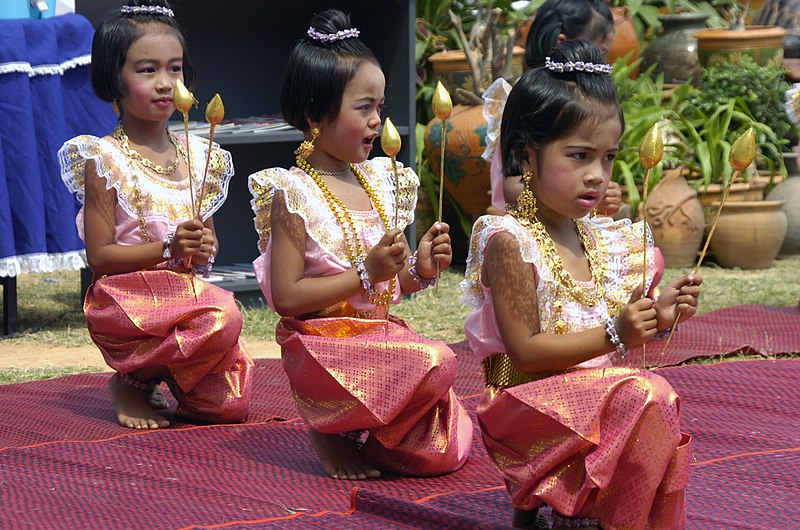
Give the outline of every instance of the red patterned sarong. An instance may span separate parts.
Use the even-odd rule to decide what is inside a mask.
[[[243,319],[231,293],[191,275],[165,270],[149,270],[105,277],[94,282],[87,292],[84,309],[90,334],[110,367],[124,375],[144,367],[165,366],[170,375],[165,379],[179,404],[179,412],[204,421],[221,422],[239,422],[244,420],[249,407],[253,362],[239,340]]]
[[[314,430],[328,434],[368,430],[369,437],[363,449],[367,460],[378,468],[406,475],[429,476],[452,472],[460,468],[467,460],[472,438],[472,421],[452,389],[456,368],[456,354],[442,342],[423,338],[412,331],[400,320],[365,319],[349,317],[303,319],[283,318],[278,325],[276,337],[282,348],[283,365],[290,382],[298,412]]]
[[[685,527],[685,488],[688,480],[690,456],[690,437],[679,430],[680,399],[667,381],[652,372],[625,368],[599,368],[566,372],[505,389],[487,387],[478,406],[477,415],[489,455],[503,475],[514,506],[528,510],[546,503],[562,515],[596,518],[604,530],[623,529],[680,529]]]

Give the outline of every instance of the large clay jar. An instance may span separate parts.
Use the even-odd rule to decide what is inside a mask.
[[[660,249],[665,261],[666,267],[674,268],[689,267],[694,264],[704,235],[705,223],[703,207],[698,198],[696,190],[688,184],[680,169],[665,172],[664,177],[648,196],[646,216],[648,224],[652,230],[656,246]]]
[[[785,200],[784,210],[787,216],[787,233],[778,256],[785,257],[800,255],[800,170],[797,163],[797,153],[783,153],[786,160],[786,166],[789,171],[788,178],[777,185],[767,196],[768,200]]]
[[[772,61],[780,62],[783,58],[784,38],[788,32],[783,28],[774,26],[748,26],[744,31],[737,31],[724,28],[707,28],[697,31],[694,35],[698,42],[698,56],[701,66],[705,67],[725,61],[731,55],[748,55],[753,58],[756,63],[763,66]]]
[[[642,54],[641,70],[646,71],[650,66],[656,65],[651,75],[655,78],[660,74],[664,73],[664,84],[676,84],[689,83],[695,86],[699,86],[701,79],[701,71],[697,54],[697,39],[692,35],[698,30],[704,28],[709,15],[705,13],[682,13],[670,15],[660,15],[658,18],[662,25],[662,33],[650,42]]]
[[[720,214],[718,223],[710,241],[710,248],[718,263],[726,268],[761,269],[770,267],[777,256],[787,232],[787,218],[783,208],[786,201],[756,201],[726,202]]]
[[[610,7],[614,20],[615,34],[607,59],[609,63],[612,63],[618,58],[631,54],[628,60],[628,65],[640,58],[641,54],[639,39],[635,29],[631,15],[627,6]],[[639,69],[638,67],[631,72],[630,77],[634,78],[638,75]]]
[[[484,160],[481,155],[485,149],[487,123],[483,116],[483,106],[474,106],[456,105],[446,123],[445,175],[444,184],[445,188],[463,210],[476,217],[484,214],[490,203],[489,191],[490,187],[489,173],[490,163]],[[430,167],[438,179],[440,174],[442,120],[434,119],[428,125],[425,132],[424,143]]]

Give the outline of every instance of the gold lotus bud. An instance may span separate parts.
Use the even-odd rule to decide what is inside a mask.
[[[639,155],[642,165],[647,169],[654,167],[661,161],[664,149],[662,136],[657,121],[648,131],[642,140],[639,150]]]
[[[173,101],[178,111],[185,114],[191,109],[192,105],[197,103],[193,95],[186,87],[182,81],[178,79],[175,84],[173,92]]]
[[[448,91],[440,81],[438,81],[434,93],[432,103],[434,114],[441,120],[445,120],[450,116],[452,109],[452,103],[450,95]]]
[[[381,147],[385,154],[393,158],[397,156],[401,148],[401,138],[397,130],[393,124],[390,118],[387,117],[385,121],[383,129],[381,133]]]
[[[566,322],[563,319],[559,319],[555,321],[554,329],[557,334],[563,334],[567,332],[568,331],[568,327]]]
[[[733,144],[730,151],[729,161],[734,170],[741,171],[751,164],[755,156],[755,134],[753,129],[749,128],[746,132],[739,137]]]
[[[225,111],[223,103],[220,96],[217,92],[209,103],[208,103],[205,114],[207,122],[212,125],[217,125],[221,123],[224,118]]]

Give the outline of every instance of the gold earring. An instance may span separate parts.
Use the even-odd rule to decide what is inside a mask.
[[[312,137],[311,140],[304,140],[294,152],[295,155],[299,158],[305,160],[314,152],[314,147],[313,142],[319,137],[320,133],[320,129],[316,127],[311,127],[310,132]]]
[[[530,182],[534,175],[532,171],[526,171],[522,176],[524,183],[524,188],[517,198],[517,205],[516,210],[519,218],[533,222],[537,213],[536,198],[530,188]]]
[[[114,99],[112,102],[112,109],[114,112],[117,118],[119,119],[121,115],[120,107],[119,106],[118,99]]]

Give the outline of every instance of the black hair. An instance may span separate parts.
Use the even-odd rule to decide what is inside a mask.
[[[564,34],[567,39],[582,39],[596,42],[612,31],[614,27],[613,17],[606,0],[548,0],[536,11],[534,20],[529,31],[526,43],[525,60],[528,67],[535,68],[544,65],[546,53],[557,44],[559,35]]]
[[[105,19],[96,29],[92,43],[91,79],[93,88],[98,97],[108,102],[127,96],[122,78],[122,70],[126,60],[128,50],[134,42],[149,32],[156,30],[158,24],[169,28],[181,44],[183,51],[183,69],[184,83],[189,89],[193,88],[195,76],[188,54],[186,41],[173,16],[167,14],[146,12],[124,13],[120,10]],[[129,0],[125,5],[132,7],[160,7],[166,9],[172,9],[166,0]]]
[[[309,129],[307,118],[313,121],[319,121],[325,118],[335,120],[339,113],[343,95],[347,83],[354,78],[360,66],[366,61],[380,66],[372,51],[356,36],[325,43],[307,36],[298,41],[291,51],[282,81],[280,101],[282,114],[287,123],[304,132]],[[316,14],[311,21],[311,28],[322,34],[332,34],[352,28],[349,16],[335,8]]]
[[[617,96],[616,87],[609,74],[583,71],[557,72],[541,67],[529,71],[519,79],[509,94],[504,110],[501,125],[501,151],[505,177],[522,174],[522,159],[524,148],[528,146],[538,149],[571,133],[589,120],[600,121],[617,116],[624,130],[624,120]],[[579,62],[605,64],[602,52],[591,42],[578,39],[565,41],[551,50],[549,55],[554,63]]]

